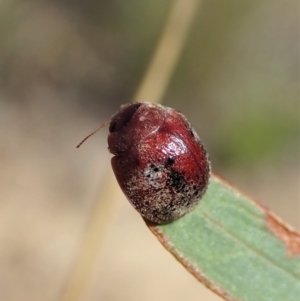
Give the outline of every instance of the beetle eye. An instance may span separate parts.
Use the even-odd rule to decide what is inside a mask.
[[[124,108],[113,117],[110,124],[109,128],[109,132],[111,133],[119,131],[129,123],[133,116],[141,105],[141,103],[134,103],[136,104],[132,104]]]

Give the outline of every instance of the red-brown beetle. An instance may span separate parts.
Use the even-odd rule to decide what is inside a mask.
[[[158,224],[167,223],[175,220],[194,209],[205,192],[209,182],[210,170],[210,163],[208,155],[196,133],[183,114],[171,108],[157,104],[145,103],[130,103],[122,106],[120,110],[113,116],[110,122],[108,140],[109,151],[114,155],[111,161],[112,167],[120,187],[134,208],[146,219]]]
[[[145,218],[156,223],[166,223],[177,219],[193,209],[197,204],[207,188],[210,174],[210,163],[206,152],[198,136],[184,116],[176,110],[160,105],[148,103],[134,103],[122,106],[120,111],[113,116],[110,123],[108,140],[109,150],[114,156],[111,161],[113,170],[120,186],[126,196],[135,209]]]

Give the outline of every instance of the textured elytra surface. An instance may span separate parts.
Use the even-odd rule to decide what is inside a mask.
[[[191,211],[196,206],[207,187],[210,173],[210,166],[207,154],[198,136],[184,116],[176,110],[159,105],[143,103],[145,104],[132,104],[125,106],[112,118],[110,132],[108,139],[110,151],[115,155],[112,159],[112,166],[117,179],[120,186],[130,202],[146,219],[156,223],[165,223],[176,219]]]

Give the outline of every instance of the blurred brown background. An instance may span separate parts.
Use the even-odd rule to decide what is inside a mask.
[[[74,148],[83,137],[109,118],[123,103],[130,102],[145,72],[173,1],[114,1],[38,1],[0,0],[0,7],[0,199],[0,301],[45,301],[59,300],[70,274],[109,166],[106,138],[107,130],[103,130],[91,139],[79,151]],[[295,227],[300,228],[299,212],[299,1],[218,1],[202,1],[164,99],[164,104],[180,109],[191,121],[211,154],[213,170],[270,208]],[[117,207],[106,232],[93,277],[86,300],[220,300],[203,287],[166,252],[144,225],[142,220],[127,202],[123,200]]]

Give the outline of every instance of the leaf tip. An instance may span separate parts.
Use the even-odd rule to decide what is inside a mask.
[[[266,224],[269,230],[281,240],[285,245],[289,256],[294,257],[300,255],[300,233],[288,225],[285,224],[281,219],[269,212],[266,212]]]

